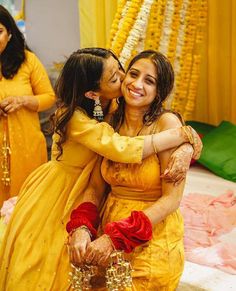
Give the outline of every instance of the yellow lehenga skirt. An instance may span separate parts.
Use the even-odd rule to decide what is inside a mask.
[[[152,240],[140,246],[135,248],[133,252],[125,255],[126,259],[130,261],[133,269],[132,276],[132,288],[127,290],[139,291],[143,290],[150,291],[172,291],[177,288],[184,266],[184,256],[183,235],[184,229],[182,216],[178,210],[168,216],[154,227]],[[103,226],[108,222],[116,221],[129,216],[132,210],[144,210],[153,204],[161,194],[160,181],[160,167],[159,162],[156,156],[152,156],[140,164],[130,165],[111,162],[104,160],[102,167],[102,172],[106,181],[110,183],[112,189],[107,199],[104,209],[102,224]]]

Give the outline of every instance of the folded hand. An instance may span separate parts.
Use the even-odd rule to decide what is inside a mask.
[[[6,113],[11,113],[18,110],[24,106],[24,103],[25,101],[23,97],[8,97],[1,101],[0,106],[2,110]]]
[[[85,260],[86,264],[97,265],[105,267],[108,265],[110,256],[114,249],[114,248],[110,239],[107,234],[102,235],[102,236],[90,243],[87,249],[85,256]]]
[[[189,168],[191,160],[193,153],[193,147],[189,144],[183,144],[177,149],[173,152],[168,162],[167,168],[165,170],[162,176],[161,177],[165,179],[168,182],[174,182],[176,186],[180,184],[186,177],[187,172]]]
[[[198,133],[191,127],[190,127],[192,135],[193,143],[192,145],[194,150],[193,155],[193,159],[198,160],[200,157],[203,146],[201,139]]]
[[[5,111],[1,108],[1,104],[0,106],[0,117],[5,116],[6,118],[7,115]]]
[[[71,263],[72,263],[77,266],[83,265],[84,263],[84,258],[86,251],[87,248],[91,240],[89,233],[84,229],[78,228],[77,230],[73,232],[73,233],[69,238],[68,244],[69,250],[69,255]]]

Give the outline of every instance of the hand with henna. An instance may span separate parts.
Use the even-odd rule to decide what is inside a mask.
[[[80,266],[84,264],[85,263],[84,258],[85,260],[85,254],[88,246],[91,242],[91,238],[87,230],[83,228],[79,228],[73,232],[69,237],[68,242],[68,246],[70,262],[76,266]]]
[[[86,253],[84,257],[86,264],[91,265],[96,265],[106,267],[108,266],[110,256],[114,249],[112,242],[108,235],[104,234],[89,244],[87,248]]]
[[[194,150],[192,158],[196,160],[200,158],[201,153],[203,146],[201,139],[198,133],[190,126],[188,126],[188,127],[190,131],[190,133],[192,137],[192,145]]]
[[[168,182],[173,183],[174,181],[175,186],[179,185],[186,177],[187,172],[189,168],[190,164],[193,154],[193,146],[187,143],[182,145],[177,149],[173,152],[168,163],[168,165],[164,172],[161,176],[161,178],[163,178]]]

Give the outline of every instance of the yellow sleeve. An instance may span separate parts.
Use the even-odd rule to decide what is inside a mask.
[[[48,109],[54,105],[56,98],[48,76],[46,71],[44,67],[37,57],[33,53],[26,51],[26,56],[29,63],[31,67],[31,74],[30,79],[33,92],[35,97],[38,99],[39,105],[38,111],[43,111]]]
[[[93,119],[91,119],[80,111],[76,111],[73,116],[69,124],[67,133],[69,139],[84,145],[91,150],[106,158],[116,162],[127,163],[138,163],[142,161],[142,156],[144,144],[144,136],[133,137],[121,136],[117,133],[114,130],[108,123],[104,122],[100,123]]]

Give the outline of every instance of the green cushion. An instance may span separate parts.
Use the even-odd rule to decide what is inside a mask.
[[[195,121],[186,121],[186,124],[189,125],[194,128],[197,132],[203,136],[207,134],[213,129],[216,127],[216,126],[201,122]]]
[[[236,126],[229,122],[223,121],[219,126],[211,130],[208,134],[204,135],[202,139],[203,143],[203,150],[200,158],[198,162],[206,167],[216,174],[226,179],[236,182]]]

